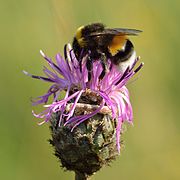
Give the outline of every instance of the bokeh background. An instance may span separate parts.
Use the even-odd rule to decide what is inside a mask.
[[[37,125],[38,120],[32,116],[31,112],[32,108],[38,111],[39,109],[31,106],[30,98],[42,95],[47,90],[48,84],[29,78],[21,73],[23,69],[34,74],[42,75],[42,67],[45,63],[39,53],[40,48],[50,57],[54,57],[57,52],[63,52],[63,45],[71,41],[75,31],[80,25],[92,22],[102,22],[111,27],[127,27],[140,29],[144,31],[139,37],[133,37],[132,40],[135,45],[137,53],[145,63],[144,67],[137,76],[137,80],[128,85],[134,110],[134,127],[129,127],[124,137],[125,143],[125,148],[118,159],[112,163],[111,167],[105,167],[91,179],[98,180],[118,179],[127,180],[180,180],[180,97],[179,93],[180,89],[179,77],[180,67],[180,59],[179,55],[180,47],[180,1],[176,0],[120,0],[113,0],[109,1],[103,0],[96,1],[74,0],[4,0],[0,0],[0,74],[1,78],[0,89],[0,118],[1,122],[0,129],[0,179],[9,180],[36,180],[40,179],[47,180],[51,179],[56,180],[66,180],[75,178],[73,172],[64,172],[59,166],[58,160],[53,155],[53,150],[46,140],[50,138],[49,128],[47,124],[40,126]]]

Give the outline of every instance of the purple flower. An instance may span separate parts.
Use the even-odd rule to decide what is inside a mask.
[[[86,67],[86,62],[88,54],[83,58],[82,63],[82,70],[80,70],[79,62],[76,58],[72,48],[68,44],[67,58],[65,59],[59,54],[56,55],[56,64],[41,51],[40,52],[49,65],[50,70],[46,67],[44,67],[44,72],[47,77],[32,75],[24,71],[25,74],[37,79],[43,80],[52,84],[45,95],[39,97],[32,103],[35,105],[39,104],[44,103],[45,110],[39,114],[33,113],[35,117],[44,119],[39,125],[49,121],[53,113],[60,112],[59,127],[61,124],[62,119],[66,119],[65,125],[72,125],[72,131],[76,127],[81,123],[86,120],[98,113],[110,113],[113,119],[117,121],[116,133],[117,145],[119,152],[120,150],[120,133],[123,122],[128,121],[126,122],[132,123],[133,117],[132,107],[130,101],[128,89],[125,86],[135,73],[139,71],[143,65],[142,62],[134,71],[133,69],[139,58],[134,57],[131,67],[129,65],[123,73],[117,69],[116,65],[112,64],[110,60],[108,60],[108,64],[110,71],[106,73],[102,80],[99,77],[102,71],[102,67],[100,61],[97,60],[93,61],[92,79],[88,82],[88,71]],[[95,103],[89,104],[81,103],[80,100],[82,97],[86,98],[86,96],[91,96],[93,102]],[[78,115],[75,115],[75,110],[83,107],[86,109],[86,113]],[[48,100],[50,96],[53,96],[53,103],[47,104]],[[64,98],[61,98],[63,90],[65,93]]]

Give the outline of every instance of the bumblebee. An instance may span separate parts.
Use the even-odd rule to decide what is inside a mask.
[[[100,60],[103,68],[100,77],[102,79],[107,71],[108,71],[107,64],[107,60],[110,59],[112,63],[118,66],[120,71],[124,71],[132,62],[136,55],[134,49],[134,47],[132,43],[128,38],[129,35],[137,35],[142,31],[134,29],[112,28],[114,29],[107,28],[101,23],[95,23],[79,27],[76,32],[75,36],[73,40],[72,45],[75,55],[79,62],[81,68],[82,59],[84,56],[88,54],[87,58],[87,62],[86,64],[88,71],[88,80],[92,79],[91,78],[91,73],[92,69],[93,61],[98,60]]]

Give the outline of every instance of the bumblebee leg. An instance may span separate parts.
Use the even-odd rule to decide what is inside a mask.
[[[87,58],[86,66],[88,71],[88,81],[92,80],[91,79],[92,67],[92,60],[89,55]]]
[[[80,59],[79,62],[80,72],[82,72],[82,59]]]
[[[101,53],[101,59],[100,57],[102,67],[103,69],[99,77],[101,80],[103,78],[108,70],[107,63],[107,59],[104,53]]]
[[[64,57],[66,61],[67,59],[67,44],[65,44],[64,47]]]

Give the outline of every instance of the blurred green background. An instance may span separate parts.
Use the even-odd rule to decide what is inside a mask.
[[[129,85],[134,112],[134,127],[129,127],[124,137],[125,141],[125,148],[118,159],[109,167],[104,168],[91,179],[98,180],[118,179],[127,180],[180,180],[180,111],[179,107],[180,103],[180,85],[179,81],[180,63],[178,51],[180,50],[180,1],[176,0],[135,0],[131,1],[119,0],[104,1],[66,0],[33,0],[29,1],[25,0],[0,0],[0,18],[1,22],[0,33],[0,54],[1,58],[0,73],[1,78],[0,89],[0,98],[1,102],[0,115],[1,122],[0,131],[0,179],[9,180],[36,180],[40,179],[47,180],[51,179],[55,180],[74,179],[74,174],[70,172],[64,172],[59,166],[58,160],[53,155],[53,150],[46,140],[50,138],[50,133],[47,124],[40,126],[37,125],[38,119],[34,118],[31,112],[31,108],[38,110],[36,107],[32,107],[30,101],[30,97],[35,97],[41,95],[47,91],[48,84],[39,81],[33,80],[22,74],[23,69],[34,74],[42,75],[42,67],[45,63],[39,52],[40,48],[51,57],[54,57],[57,52],[63,52],[63,45],[71,41],[75,31],[80,25],[92,22],[102,22],[111,27],[124,27],[140,29],[144,31],[139,37],[133,37],[132,40],[135,45],[137,53],[145,63],[144,67],[137,76],[137,80]]]

